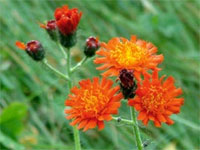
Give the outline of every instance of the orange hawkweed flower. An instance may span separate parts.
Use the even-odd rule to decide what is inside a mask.
[[[87,131],[89,129],[95,128],[97,125],[100,131],[104,128],[104,120],[107,121],[111,120],[112,118],[111,114],[116,114],[118,113],[118,109],[120,106],[120,99],[122,98],[122,94],[118,92],[120,88],[119,86],[112,88],[113,81],[105,78],[104,77],[100,83],[98,77],[94,77],[92,82],[90,79],[79,81],[80,87],[81,88],[77,88],[76,86],[71,89],[72,94],[70,94],[68,99],[66,101],[64,105],[72,107],[69,109],[65,110],[65,113],[68,114],[67,119],[73,119],[73,121],[69,124],[73,126],[79,123],[78,128],[79,129],[84,128],[83,131]]]
[[[153,121],[155,126],[157,127],[161,127],[161,123],[163,122],[169,125],[173,124],[175,122],[169,118],[170,115],[179,113],[181,105],[183,105],[184,101],[184,98],[178,98],[176,97],[183,93],[182,92],[181,88],[176,88],[174,85],[174,78],[172,77],[168,77],[164,82],[163,80],[164,76],[163,76],[159,79],[157,70],[155,70],[151,76],[150,78],[148,75],[144,74],[144,80],[140,83],[139,81],[138,83],[138,87],[136,91],[136,96],[134,99],[130,99],[128,102],[129,105],[134,107],[136,110],[140,112],[138,116],[138,120],[142,120],[145,126],[146,125],[147,125],[149,120]]]
[[[56,19],[56,23],[60,31],[63,35],[67,35],[72,34],[75,32],[80,20],[81,16],[82,16],[82,12],[79,13],[77,8],[69,9],[67,5],[65,5],[61,7],[56,9],[54,13],[55,19]]]
[[[104,64],[96,69],[101,70],[107,69],[108,70],[101,75],[105,76],[118,76],[121,69],[122,70],[123,69],[134,70],[134,75],[139,81],[140,77],[140,74],[146,70],[150,69],[154,69],[158,67],[156,66],[163,61],[163,55],[155,55],[156,51],[157,53],[157,49],[152,43],[142,40],[138,40],[137,41],[136,36],[131,36],[131,40],[130,41],[122,37],[118,38],[119,37],[113,38],[106,44],[107,43],[101,43],[101,49],[96,52],[96,54],[101,56],[103,57],[97,57],[94,61],[94,63],[99,64]]]

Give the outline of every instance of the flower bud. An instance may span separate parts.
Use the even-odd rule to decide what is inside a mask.
[[[65,6],[60,7],[55,10],[54,15],[56,22],[56,24],[58,28],[60,36],[60,42],[64,47],[69,48],[75,45],[77,41],[76,37],[76,33],[77,27],[81,18],[82,14],[82,12],[79,12],[79,10],[77,8],[69,9],[67,5],[63,5]]]
[[[91,57],[95,55],[95,53],[100,46],[100,42],[99,42],[98,38],[91,36],[86,40],[86,44],[84,49],[84,53],[87,57]]]
[[[125,99],[132,98],[135,96],[135,91],[137,87],[137,86],[134,80],[133,70],[122,69],[120,72],[119,78],[120,80],[120,85],[123,95]]]
[[[46,25],[44,24],[40,24],[40,27],[44,29],[46,29],[47,32],[52,40],[57,41],[58,39],[58,31],[57,27],[56,22],[55,20],[49,20]]]
[[[43,47],[39,41],[33,40],[31,41],[29,41],[26,45],[23,43],[19,41],[16,42],[16,46],[21,49],[26,51],[29,56],[36,61],[39,61],[43,59],[45,55],[45,51],[44,51]]]

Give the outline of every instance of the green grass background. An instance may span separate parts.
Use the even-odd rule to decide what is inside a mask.
[[[83,13],[78,32],[78,44],[72,49],[73,65],[83,57],[83,47],[85,39],[91,35],[98,36],[100,40],[107,42],[111,37],[122,36],[128,38],[133,34],[137,35],[138,37],[154,43],[158,48],[158,53],[164,54],[164,62],[160,65],[163,69],[160,75],[165,74],[174,76],[176,80],[176,85],[183,88],[185,103],[181,109],[181,113],[172,117],[175,121],[175,125],[169,126],[163,124],[162,128],[155,128],[151,122],[147,128],[140,123],[142,134],[142,140],[148,144],[145,150],[196,150],[200,149],[200,116],[200,96],[199,92],[200,80],[199,24],[200,14],[200,0],[159,0],[153,1],[149,0],[118,0],[114,1],[92,0],[72,1],[40,0],[0,0],[0,79],[1,83],[0,104],[0,143],[1,149],[24,150],[74,150],[72,128],[64,117],[64,101],[67,96],[67,86],[65,81],[61,79],[53,73],[41,63],[35,62],[27,56],[27,54],[15,47],[15,41],[20,40],[26,42],[33,39],[41,41],[46,50],[46,56],[51,65],[66,73],[65,62],[61,53],[55,43],[51,41],[46,32],[38,27],[38,23],[53,19],[53,13],[55,8],[67,3],[71,8],[76,7],[80,9]],[[127,150],[136,149],[131,127],[125,124],[120,124],[112,121],[107,123],[104,130],[100,132],[96,129],[86,132],[81,132],[81,143],[84,150]],[[95,76],[99,76],[100,72],[95,70],[95,66],[91,58],[77,73],[74,74],[73,83],[77,84],[79,80]],[[119,115],[125,118],[130,118],[126,103],[122,103]]]

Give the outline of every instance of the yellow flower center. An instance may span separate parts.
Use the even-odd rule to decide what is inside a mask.
[[[89,114],[96,116],[105,106],[109,100],[107,96],[108,95],[105,95],[101,89],[96,89],[92,86],[91,85],[90,89],[85,89],[83,92],[81,99],[81,104],[79,105],[81,105],[84,112],[88,112],[86,113]]]
[[[114,59],[116,64],[117,63],[121,68],[121,66],[128,69],[132,69],[136,66],[141,66],[145,64],[147,60],[147,54],[146,49],[143,48],[139,46],[134,43],[130,42],[119,42],[115,47],[115,49],[111,49],[110,52],[111,55],[110,56],[113,61]]]
[[[157,112],[159,109],[159,111],[163,109],[165,105],[166,101],[165,97],[163,96],[165,95],[164,90],[161,86],[157,87],[159,86],[153,86],[153,85],[148,89],[148,93],[143,96],[142,99],[142,104],[145,109],[149,112]]]

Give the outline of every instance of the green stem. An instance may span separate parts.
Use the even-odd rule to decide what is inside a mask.
[[[47,59],[45,59],[43,60],[43,64],[44,64],[50,69],[58,75],[65,79],[65,80],[69,81],[69,77],[66,75],[62,73],[56,69],[47,62]]]
[[[78,68],[84,64],[88,57],[84,57],[78,64],[71,69],[71,73],[72,73],[78,69],[76,68]]]
[[[131,120],[123,119],[119,117],[112,117],[112,119],[120,123],[123,123],[131,125],[135,125],[133,121]]]
[[[133,121],[134,125],[132,126],[133,128],[133,132],[134,130],[137,145],[138,150],[142,150],[143,148],[142,139],[141,141],[140,133],[137,121],[136,116],[136,115],[135,111],[133,107],[130,107],[131,118]]]
[[[67,59],[67,55],[64,49],[60,43],[58,41],[57,44],[63,54],[65,59]]]
[[[70,49],[68,49],[67,52],[67,73],[69,78],[68,87],[68,95],[70,92],[71,87],[72,89],[71,73],[70,71],[71,67],[71,60],[70,53]],[[73,126],[73,130],[75,145],[75,150],[81,150],[80,140],[79,133],[79,129],[78,131],[77,126]]]

